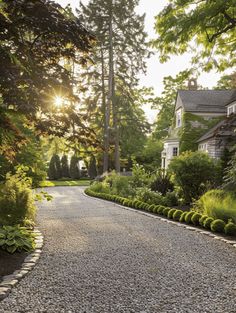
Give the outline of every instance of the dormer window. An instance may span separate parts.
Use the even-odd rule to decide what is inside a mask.
[[[176,113],[176,127],[178,128],[182,126],[182,109],[181,108],[177,110]]]

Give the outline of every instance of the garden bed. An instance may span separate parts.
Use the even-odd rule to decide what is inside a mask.
[[[8,252],[1,250],[0,251],[0,283],[2,280],[3,276],[10,275],[16,270],[20,269],[22,264],[24,261],[24,259],[30,254],[27,252],[25,252],[10,254]]]

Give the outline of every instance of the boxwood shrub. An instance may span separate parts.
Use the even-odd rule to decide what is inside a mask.
[[[220,219],[217,219],[213,221],[210,226],[211,231],[216,232],[220,232],[218,233],[224,232],[224,229],[226,225],[224,221]]]
[[[205,227],[203,228],[210,229],[211,225],[211,223],[215,220],[211,217],[207,217],[204,221],[203,225]]]
[[[164,213],[163,212],[166,207],[161,205],[159,205],[157,211],[158,214],[163,215]]]
[[[199,225],[203,227],[204,225],[204,221],[209,217],[206,215],[202,215],[200,219],[199,220]]]
[[[174,214],[173,215],[173,220],[177,221],[181,221],[180,220],[181,215],[184,213],[182,210],[175,210]]]
[[[170,220],[171,219],[173,218],[173,214],[176,212],[176,209],[170,209],[167,216]]]
[[[199,225],[199,221],[202,216],[202,215],[198,213],[194,213],[191,218],[191,221],[193,225],[198,226]]]
[[[224,231],[226,235],[235,236],[236,234],[236,224],[234,224],[234,223],[230,221],[231,222],[228,222],[225,226]]]
[[[187,214],[185,216],[185,222],[188,224],[192,223],[191,222],[191,220],[192,216],[196,213],[193,211],[189,211],[191,212],[187,212]]]
[[[182,223],[186,222],[185,221],[185,216],[186,216],[188,212],[183,212],[180,217],[179,221]]]
[[[149,209],[149,212],[153,213],[154,208],[155,210],[155,205],[153,203],[151,206],[150,204],[148,211]]]
[[[168,213],[171,209],[167,207],[165,209],[164,207],[163,214],[164,216],[168,217]]]

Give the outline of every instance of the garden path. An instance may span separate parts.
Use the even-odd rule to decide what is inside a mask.
[[[13,289],[11,294],[0,303],[0,313],[10,312],[85,313],[109,313],[113,312],[144,313],[236,313],[236,249],[222,242],[213,240],[209,237],[158,220],[138,213],[123,209],[115,204],[83,196],[83,187],[53,187],[46,189],[55,199],[50,203],[45,202],[40,205],[38,217],[39,226],[45,237],[45,243],[41,257],[35,268]]]

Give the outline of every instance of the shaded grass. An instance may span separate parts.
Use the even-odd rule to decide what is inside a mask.
[[[46,180],[47,181],[43,181],[40,183],[40,187],[47,187],[64,186],[90,186],[90,184],[91,180],[68,180],[62,181]]]

